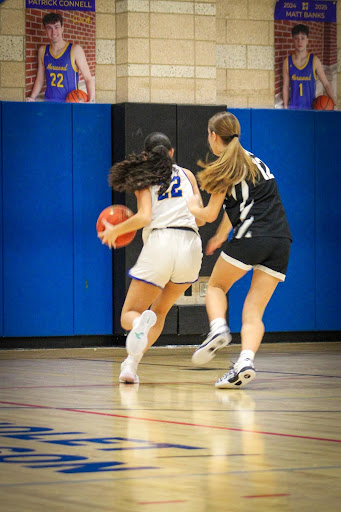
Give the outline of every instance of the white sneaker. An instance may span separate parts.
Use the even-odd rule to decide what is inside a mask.
[[[245,359],[241,361],[234,364],[227,373],[224,374],[221,378],[216,381],[215,386],[217,388],[226,388],[230,389],[235,388],[241,388],[243,387],[254,379],[256,375],[256,373],[252,359]]]
[[[139,378],[137,374],[136,373],[139,362],[130,356],[129,356],[122,362],[121,367],[121,372],[119,377],[119,381],[123,383],[126,383],[135,384],[139,383]]]
[[[213,331],[210,331],[207,337],[203,343],[196,349],[192,356],[192,361],[194,365],[200,366],[205,364],[214,358],[216,351],[226,346],[231,342],[232,338],[230,331],[227,325],[220,327]]]
[[[126,348],[129,355],[134,356],[141,355],[143,351],[147,345],[148,341],[148,333],[151,327],[155,325],[157,317],[154,312],[150,310],[145,310],[142,314],[138,319],[138,321],[131,331],[129,333],[127,337],[126,344]]]

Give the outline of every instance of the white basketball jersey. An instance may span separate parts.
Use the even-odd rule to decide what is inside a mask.
[[[159,191],[160,185],[153,186],[150,188],[152,200],[152,220],[150,224],[145,227],[143,238],[153,229],[160,229],[170,227],[189,227],[198,232],[198,228],[194,217],[189,210],[187,204],[187,199],[193,195],[193,188],[191,182],[182,168],[177,165],[173,165],[171,184],[165,193],[160,196]]]

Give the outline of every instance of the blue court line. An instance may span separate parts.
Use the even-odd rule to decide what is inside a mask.
[[[273,472],[289,472],[312,471],[341,469],[340,465],[336,466],[303,467],[293,468],[280,468],[261,470],[237,470],[218,472],[192,473],[181,473],[176,475],[172,474],[135,477],[126,477],[95,479],[79,480],[75,480],[39,482],[14,483],[6,484],[0,484],[0,488],[33,486],[54,485],[74,484],[95,483],[108,481],[112,483],[123,480],[140,480],[180,478],[182,479],[203,476],[208,476],[248,474],[275,473]]]

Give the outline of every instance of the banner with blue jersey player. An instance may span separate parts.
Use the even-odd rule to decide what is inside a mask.
[[[275,7],[275,38],[275,108],[310,110],[315,107],[317,96],[325,95],[330,108],[336,107],[337,71],[336,1],[317,1],[313,0],[303,1],[292,0],[292,1],[277,0]]]
[[[89,102],[95,102],[96,19],[95,0],[26,0],[26,101],[39,101],[62,102],[68,101]]]

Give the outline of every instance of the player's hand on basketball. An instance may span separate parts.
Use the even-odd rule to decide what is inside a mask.
[[[115,233],[116,231],[115,226],[114,226],[106,220],[102,219],[101,221],[105,229],[102,231],[98,233],[98,237],[102,240],[102,244],[107,244],[110,249],[113,248],[115,249],[116,247],[115,243],[117,236]]]

